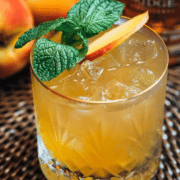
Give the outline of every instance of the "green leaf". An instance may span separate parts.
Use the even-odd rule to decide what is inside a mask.
[[[122,13],[124,6],[124,4],[118,1],[110,0],[80,0],[79,2],[72,7],[69,11],[67,16],[67,20],[75,23],[77,28],[78,26],[84,34],[84,37],[89,38],[99,33],[100,32],[104,31],[111,27],[113,23],[115,23],[120,17]]]
[[[77,55],[79,55],[79,51],[75,48],[71,46],[61,44],[53,42],[47,39],[42,38],[37,40],[35,50],[34,48],[33,61],[33,68],[38,77],[43,81],[48,81],[57,76],[66,69],[70,70],[72,68],[82,59]]]
[[[62,36],[61,37],[61,43],[64,44],[69,45],[74,47],[79,46],[82,42],[81,36],[80,38],[77,33],[78,32],[63,32]]]
[[[74,24],[74,22],[70,20],[67,20],[60,25],[61,26],[56,27],[55,31],[56,31],[71,32],[77,29],[79,29],[76,24],[75,22]]]
[[[77,48],[79,49],[79,56],[80,60],[83,60],[85,57],[88,51],[87,39],[83,37],[82,33],[81,32],[71,33],[64,32],[62,35],[62,39],[61,40],[62,44],[66,44]]]
[[[20,48],[22,47],[27,43],[34,39],[39,38],[43,35],[47,35],[46,34],[54,29],[56,29],[56,27],[60,27],[60,26],[64,21],[65,23],[65,19],[63,18],[59,18],[53,21],[49,21],[42,23],[38,26],[28,30],[29,31],[27,31],[21,36],[19,38],[15,45],[15,48]]]
[[[88,51],[87,39],[83,37],[83,36],[80,32],[76,34],[81,38],[81,43],[82,47],[79,51],[79,59],[80,61],[84,59]]]

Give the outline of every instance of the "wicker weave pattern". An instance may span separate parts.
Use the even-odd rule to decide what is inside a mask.
[[[34,118],[34,113],[32,95],[30,77],[28,66],[24,71],[11,78],[5,80],[1,80],[0,95],[0,180],[46,180],[43,175],[39,166],[37,155],[36,132]],[[156,175],[152,180],[180,180],[180,67],[178,66],[169,69],[169,74],[165,105],[165,119],[163,129],[163,141],[162,146],[163,146],[160,165]]]

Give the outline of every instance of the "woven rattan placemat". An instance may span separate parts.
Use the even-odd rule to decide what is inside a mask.
[[[45,180],[38,163],[37,153],[36,132],[34,118],[34,112],[29,69],[28,65],[23,71],[5,80],[0,80],[0,180]],[[169,73],[165,105],[165,119],[163,129],[163,136],[161,160],[157,173],[153,180],[180,180],[180,66],[179,66],[169,68]]]

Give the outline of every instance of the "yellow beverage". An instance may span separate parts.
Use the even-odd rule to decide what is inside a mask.
[[[77,179],[81,178],[94,179],[114,179],[147,180],[151,178],[157,168],[161,149],[161,143],[162,127],[164,115],[164,106],[167,72],[168,57],[166,48],[161,40],[156,34],[146,27],[143,27],[140,32],[136,33],[119,46],[103,56],[91,62],[85,61],[81,65],[77,65],[70,71],[65,71],[56,78],[48,82],[41,82],[32,71],[32,83],[38,135],[38,139],[39,157],[42,169],[47,178],[55,180],[64,179]],[[123,17],[118,23],[126,21]]]

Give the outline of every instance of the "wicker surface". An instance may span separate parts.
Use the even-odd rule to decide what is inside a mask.
[[[8,79],[0,81],[0,144],[0,180],[45,180],[38,163],[37,153],[36,132],[34,118],[34,113],[30,78],[29,67],[28,65],[22,72]],[[163,146],[160,165],[156,175],[152,180],[180,180],[180,66],[179,66],[169,68],[169,73],[165,106],[165,119],[163,129],[163,141],[162,146]]]

